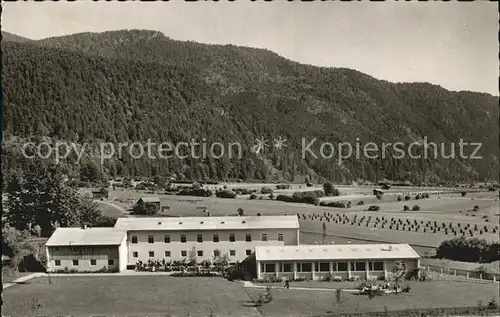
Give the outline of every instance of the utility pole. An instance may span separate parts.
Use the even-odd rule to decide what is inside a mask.
[[[327,223],[323,222],[323,231],[322,238],[322,242],[323,246],[325,244],[326,232],[326,224]]]

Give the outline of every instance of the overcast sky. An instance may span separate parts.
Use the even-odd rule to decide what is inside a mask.
[[[157,30],[174,39],[181,40],[192,40],[204,43],[229,44],[266,48],[295,61],[314,65],[353,68],[378,78],[396,82],[428,81],[452,90],[473,90],[498,95],[498,21],[497,4],[493,2],[476,2],[472,3],[442,2],[418,3],[414,2],[374,3],[316,2],[310,3],[274,1],[270,3],[259,1],[237,0],[231,3],[223,1],[215,3],[158,2],[152,3],[128,2],[102,2],[80,1],[75,3],[61,2],[29,2],[3,3],[2,22],[3,30],[34,39],[83,32],[96,32],[121,29],[144,29]]]

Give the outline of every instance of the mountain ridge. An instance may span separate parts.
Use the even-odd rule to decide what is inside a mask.
[[[230,163],[199,162],[179,163],[180,167],[163,169],[162,173],[180,173],[197,174],[193,171],[199,163],[211,178],[224,178],[224,169],[228,168],[232,178],[267,179],[265,165],[274,167],[285,180],[312,171],[323,177],[343,182],[359,179],[410,178],[415,181],[430,179],[438,180],[447,178],[484,179],[494,177],[498,168],[498,135],[485,132],[484,126],[498,130],[498,97],[486,93],[462,91],[452,92],[438,85],[426,83],[392,83],[346,68],[320,68],[291,61],[271,51],[230,45],[204,44],[172,40],[160,32],[131,30],[96,33],[83,33],[34,41],[29,43],[5,43],[4,57],[7,73],[12,74],[9,68],[34,75],[27,85],[18,78],[6,83],[6,130],[13,135],[26,136],[37,134],[26,127],[16,129],[15,119],[47,111],[33,126],[42,135],[51,134],[64,139],[72,138],[57,131],[61,121],[67,126],[63,129],[92,140],[115,139],[120,135],[130,139],[151,137],[181,140],[183,135],[209,135],[211,139],[221,138],[242,141],[248,153],[255,136],[283,134],[290,140],[292,150],[278,158],[271,154],[263,158],[249,154],[243,167],[229,167]],[[459,138],[457,128],[470,140],[486,141],[485,153],[489,155],[482,163],[458,160],[454,164],[441,160],[421,162],[387,160],[379,163],[367,160],[347,162],[345,166],[297,158],[300,137],[318,137],[335,141],[354,141],[358,136],[364,141],[413,141],[428,135],[433,141],[456,142]],[[66,121],[80,120],[92,124],[88,114],[93,115],[99,124],[115,128],[85,128],[73,123],[71,128]],[[136,168],[126,161],[127,173],[152,174],[151,168]],[[125,113],[125,117],[102,115],[93,103],[99,104],[108,112]],[[70,106],[72,119],[58,118],[57,109],[63,111]],[[14,52],[28,60],[42,60],[43,66],[37,67],[19,59]],[[34,91],[31,96],[24,96],[19,89],[23,85]],[[35,110],[22,106],[17,110],[8,105],[34,104]],[[157,120],[172,123],[177,129],[162,126]],[[74,105],[89,102],[87,112]],[[49,91],[35,88],[34,84],[50,86]],[[151,129],[143,128],[145,115],[149,120]],[[88,93],[69,91],[80,86]],[[51,104],[42,106],[35,95]],[[128,62],[135,72],[126,71]],[[133,119],[126,117],[128,112],[133,113]],[[263,170],[257,173],[253,165]],[[54,72],[60,75],[54,79]]]

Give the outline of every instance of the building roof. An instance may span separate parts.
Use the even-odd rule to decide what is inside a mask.
[[[140,197],[139,201],[140,200],[142,200],[144,202],[158,202],[158,203],[160,202],[160,198],[159,197],[145,196],[144,197]]]
[[[125,218],[118,218],[114,228],[125,230],[200,230],[234,230],[257,229],[299,229],[299,224],[296,216],[226,216],[224,217],[185,217]]]
[[[287,246],[259,246],[255,247],[256,261],[263,261],[298,260],[333,260],[378,259],[417,259],[421,257],[407,244],[355,244],[339,245],[331,244],[329,245],[309,245]]]
[[[65,246],[88,245],[120,245],[126,235],[126,231],[113,228],[107,228],[101,227],[99,228],[57,228],[45,244],[47,246]]]

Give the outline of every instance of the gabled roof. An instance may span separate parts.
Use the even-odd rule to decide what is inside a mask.
[[[45,244],[47,246],[72,246],[95,245],[120,245],[125,237],[127,231],[114,228],[106,228],[102,227],[100,228],[57,228]]]
[[[142,198],[141,196],[139,200],[141,200],[146,203],[147,202],[156,202],[154,203],[158,202],[158,203],[160,202],[160,198],[159,197],[151,196],[143,196]]]
[[[135,218],[118,218],[114,228],[125,230],[174,230],[178,231],[187,230],[233,230],[256,229],[299,229],[299,224],[296,216],[226,216],[224,217],[189,217]]]
[[[255,246],[256,261],[271,261],[294,260],[342,260],[371,259],[417,259],[421,257],[407,244],[353,244],[341,245],[332,244],[328,245],[309,245],[287,246]]]

